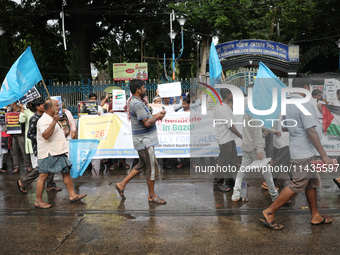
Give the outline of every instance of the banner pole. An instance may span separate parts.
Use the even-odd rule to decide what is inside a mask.
[[[41,80],[43,84],[48,96],[50,100],[54,111],[56,112],[56,111],[55,107],[53,103],[50,95],[46,85],[43,79]]]

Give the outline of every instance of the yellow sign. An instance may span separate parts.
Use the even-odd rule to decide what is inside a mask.
[[[100,142],[97,149],[112,149],[114,146],[121,128],[122,122],[119,117],[115,114],[110,114],[108,115],[89,117],[83,116],[79,118],[79,139],[95,139],[100,140]]]
[[[135,79],[148,80],[148,68],[147,63],[116,63],[114,64],[113,65],[113,80],[116,81],[127,81]]]

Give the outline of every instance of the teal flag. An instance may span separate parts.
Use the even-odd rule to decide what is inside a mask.
[[[268,110],[272,107],[274,99],[273,88],[277,88],[277,96],[276,98],[277,102],[277,106],[274,112],[270,114],[264,115],[259,115],[252,113],[249,109],[249,105],[247,106],[246,113],[253,117],[254,119],[258,119],[263,121],[265,127],[270,128],[272,127],[272,123],[271,119],[277,119],[281,111],[281,88],[287,87],[266,65],[260,62],[259,67],[253,88],[253,93],[252,97],[253,107],[257,110]]]
[[[209,60],[209,71],[210,83],[213,88],[216,85],[214,84],[219,84],[221,83],[222,67],[218,56],[217,53],[214,43],[212,41],[211,46]]]
[[[0,108],[4,107],[16,101],[21,98],[32,88],[40,81],[43,79],[40,72],[32,53],[31,48],[32,47],[28,47],[24,53],[20,56],[12,66],[6,76],[2,84],[0,95]]]

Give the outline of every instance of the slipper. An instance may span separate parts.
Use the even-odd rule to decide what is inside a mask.
[[[232,200],[232,202],[248,202],[248,199],[245,199],[241,197],[237,200]]]
[[[13,170],[12,173],[13,174],[15,174],[19,172],[19,168],[17,168]]]
[[[312,225],[318,225],[327,224],[331,224],[332,222],[332,220],[327,218],[323,217],[323,220],[321,222],[317,223],[313,223],[311,222]],[[329,221],[326,221],[327,220]]]
[[[16,181],[18,189],[18,190],[20,193],[25,195],[26,193],[27,195],[27,190],[26,192],[25,187],[21,186],[20,187],[19,180]]]
[[[266,190],[268,190],[268,186],[264,184],[262,184],[261,187]],[[275,188],[278,192],[279,188],[275,186]]]
[[[227,192],[231,191],[231,187],[222,186],[218,186],[213,188],[214,191]]]
[[[58,187],[54,187],[50,188],[46,188],[47,191],[58,191],[56,192],[62,191],[62,188]]]
[[[42,209],[48,209],[52,207],[53,206],[47,203],[43,203],[43,205],[40,205],[36,203],[34,205],[35,208]]]
[[[269,223],[265,220],[264,219],[260,219],[260,222],[269,228],[275,230],[282,230],[284,226],[279,224],[275,223],[275,221]]]
[[[117,185],[116,183],[115,187],[122,199],[126,199],[126,197],[124,195],[124,190],[120,190],[118,186]]]
[[[87,194],[82,194],[84,195],[78,195],[78,197],[74,199],[68,200],[72,203],[79,201],[87,196]]]
[[[335,178],[333,180],[340,190],[340,185],[339,181]]]
[[[7,171],[0,168],[0,173],[6,173]]]
[[[150,202],[158,204],[166,204],[166,201],[165,200],[160,198],[161,197],[156,196],[155,198],[149,199],[149,203]]]

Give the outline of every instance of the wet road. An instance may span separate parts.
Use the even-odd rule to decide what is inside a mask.
[[[277,222],[286,225],[282,231],[274,231],[267,228],[259,222],[262,210],[272,202],[269,193],[261,188],[262,180],[244,180],[242,195],[249,198],[249,203],[231,203],[231,193],[213,192],[212,180],[204,180],[190,179],[188,168],[166,170],[156,185],[156,193],[167,200],[167,205],[156,205],[147,202],[147,186],[143,176],[137,176],[127,187],[125,193],[127,200],[121,200],[114,187],[115,183],[123,178],[127,172],[122,169],[109,171],[104,175],[102,171],[99,176],[93,176],[87,171],[84,176],[73,181],[77,192],[89,194],[84,200],[73,204],[69,203],[66,188],[61,179],[61,175],[56,175],[57,186],[64,188],[62,192],[44,191],[43,199],[54,207],[45,211],[33,208],[35,197],[35,182],[27,188],[29,194],[23,195],[18,192],[15,181],[20,177],[10,173],[0,174],[0,225],[1,233],[0,240],[1,254],[179,254],[322,254],[340,254],[340,245],[338,240],[340,223],[340,192],[332,180],[323,180],[323,186],[319,189],[318,196],[320,212],[324,215],[330,216],[334,221],[332,225],[313,226],[309,223],[310,215],[304,193],[295,197],[290,205],[285,206],[277,213]],[[280,180],[278,184],[281,189],[287,181]],[[27,173],[22,169],[20,174],[23,176]]]

